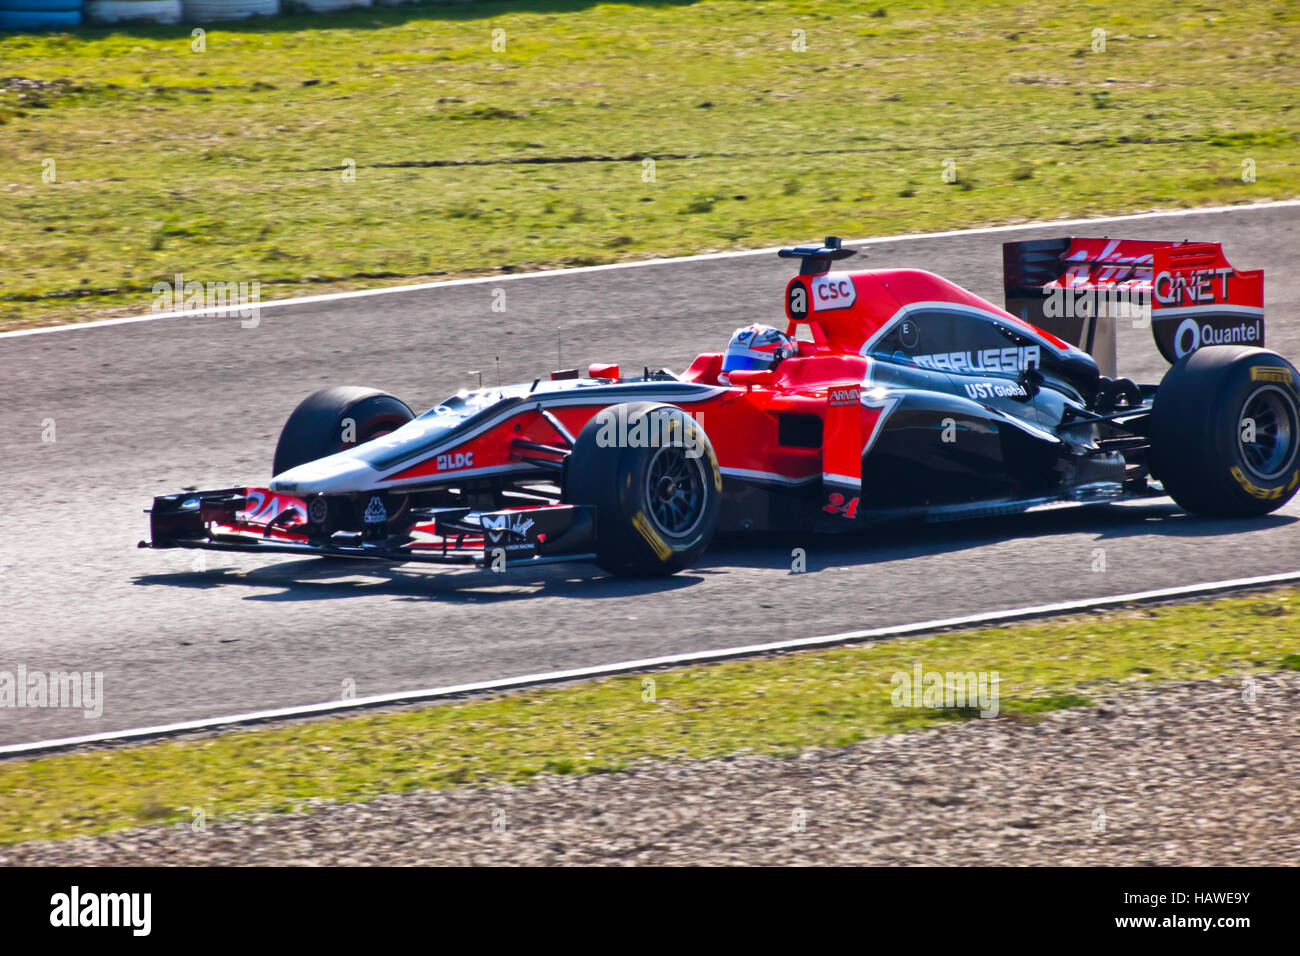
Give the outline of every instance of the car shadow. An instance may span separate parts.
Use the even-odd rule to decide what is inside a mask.
[[[245,599],[262,602],[311,601],[377,596],[407,600],[470,604],[489,604],[542,597],[581,598],[588,600],[635,597],[684,589],[700,583],[704,578],[692,571],[660,579],[629,579],[612,577],[590,563],[552,564],[530,568],[518,565],[503,572],[410,564],[395,566],[373,561],[298,559],[249,570],[227,567],[137,576],[134,585],[205,589],[231,585],[267,589]]]
[[[867,565],[976,549],[1008,540],[1032,540],[1060,535],[1091,534],[1100,543],[1135,537],[1212,538],[1283,527],[1300,520],[1290,515],[1272,514],[1253,519],[1212,519],[1189,515],[1169,500],[1049,510],[1036,513],[935,523],[912,522],[877,525],[855,534],[785,532],[778,534],[720,536],[692,570],[703,572],[731,567],[771,568],[791,566],[796,548],[803,548],[807,573],[849,565]]]
[[[296,559],[247,570],[231,567],[141,575],[132,580],[137,585],[205,589],[233,585],[263,589],[245,600],[268,602],[332,600],[380,595],[402,600],[484,605],[545,597],[596,600],[657,595],[690,588],[733,569],[789,569],[796,549],[803,549],[808,574],[832,567],[861,566],[977,549],[1006,540],[1030,540],[1068,534],[1092,534],[1099,543],[1149,535],[1193,539],[1221,537],[1288,526],[1299,519],[1278,513],[1251,520],[1206,519],[1187,515],[1168,500],[1085,509],[1064,509],[1033,514],[936,524],[914,523],[885,524],[856,534],[772,533],[721,536],[690,570],[667,578],[631,579],[613,577],[590,564],[517,565],[503,573],[477,569],[425,567],[413,564],[394,566],[368,561]]]

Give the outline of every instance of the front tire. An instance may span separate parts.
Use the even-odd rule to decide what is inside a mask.
[[[721,500],[721,476],[716,455],[702,427],[679,407],[649,402],[611,406],[596,414],[580,433],[565,465],[565,501],[595,506],[597,513],[597,564],[612,575],[637,577],[667,576],[689,567],[707,548],[716,527]]]
[[[415,417],[410,408],[393,396],[374,389],[351,386],[337,386],[317,391],[297,406],[284,425],[276,448],[273,465],[273,477],[297,466],[366,442],[397,429]]]
[[[1152,473],[1181,507],[1194,514],[1225,517],[1256,517],[1277,510],[1293,497],[1300,482],[1300,374],[1287,360],[1268,350],[1241,346],[1213,346],[1196,350],[1169,369],[1157,392],[1150,423]]]

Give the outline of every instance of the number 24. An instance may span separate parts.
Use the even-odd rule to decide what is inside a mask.
[[[859,497],[854,497],[846,502],[845,496],[838,493],[832,493],[829,497],[828,503],[823,506],[822,510],[829,513],[840,514],[848,518],[854,518],[858,509]]]

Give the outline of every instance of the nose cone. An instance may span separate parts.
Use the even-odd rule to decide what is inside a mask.
[[[344,453],[312,461],[288,470],[274,477],[269,484],[272,491],[299,496],[313,494],[337,493],[370,490],[373,486],[378,473],[367,463]]]

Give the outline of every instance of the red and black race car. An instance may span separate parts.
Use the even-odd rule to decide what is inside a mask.
[[[821,246],[780,250],[802,266],[785,290],[788,348],[769,367],[723,372],[723,353],[703,353],[680,376],[663,370],[625,377],[615,365],[591,365],[585,379],[573,370],[513,386],[461,392],[418,416],[399,399],[365,387],[334,387],[315,393],[290,415],[278,442],[270,485],[158,496],[151,510],[151,546],[489,565],[589,559],[616,575],[669,575],[693,564],[718,530],[849,530],[890,519],[950,520],[1170,494],[1189,513],[1246,517],[1274,511],[1290,499],[1299,485],[1300,397],[1295,366],[1263,346],[1262,273],[1234,271],[1218,244],[1077,238],[1006,244],[1005,311],[931,272],[907,269],[831,272],[832,263],[854,254],[832,236]],[[1149,322],[1158,348],[1173,365],[1157,387],[1114,377],[1114,321]]]

